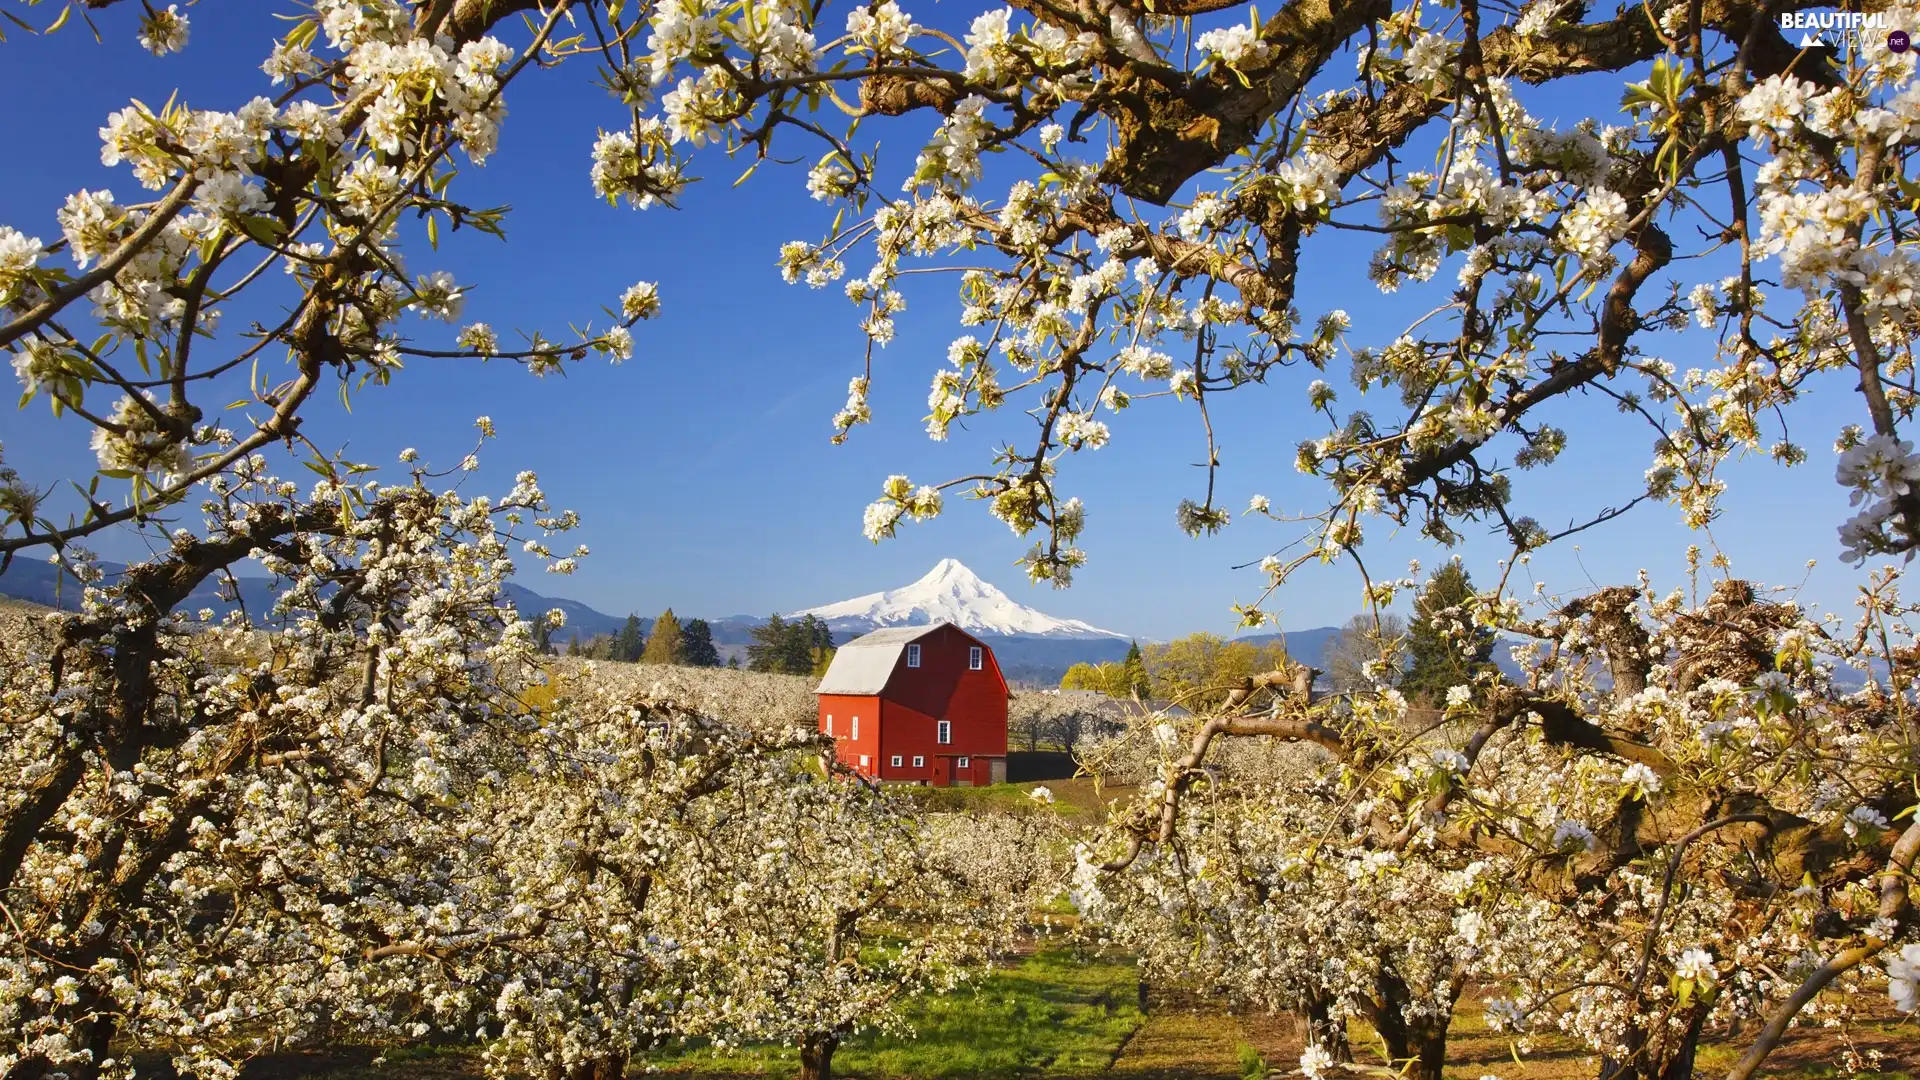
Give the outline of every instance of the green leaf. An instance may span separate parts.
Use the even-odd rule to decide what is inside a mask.
[[[264,245],[271,246],[281,241],[286,235],[286,227],[276,219],[260,215],[245,215],[239,219],[239,227],[247,236]],[[211,255],[202,257],[208,259]]]

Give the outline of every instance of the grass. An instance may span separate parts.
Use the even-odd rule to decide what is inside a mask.
[[[1109,803],[1116,799],[1130,797],[1132,788],[1108,783],[1097,788],[1093,779],[1082,777],[1072,779],[998,784],[976,787],[907,787],[903,790],[930,810],[970,812],[1029,813],[1046,810],[1073,818],[1098,819],[1105,815]],[[1033,800],[1030,792],[1039,787],[1046,787],[1054,798],[1049,805]]]
[[[1135,970],[1130,961],[1048,948],[955,993],[922,1001],[909,1012],[909,1034],[866,1033],[847,1041],[834,1056],[835,1072],[866,1077],[913,1077],[931,1080],[977,1076],[1085,1076],[1103,1072],[1143,1020],[1137,1008]],[[667,1073],[790,1076],[798,1074],[798,1052],[789,1047],[759,1047],[728,1051],[692,1046],[678,1052],[651,1056],[645,1063]]]

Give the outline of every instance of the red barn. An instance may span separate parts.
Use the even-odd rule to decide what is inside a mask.
[[[881,780],[964,786],[1005,782],[1009,690],[989,646],[950,623],[878,630],[839,646],[818,689],[820,731],[835,738],[839,760],[861,773]]]

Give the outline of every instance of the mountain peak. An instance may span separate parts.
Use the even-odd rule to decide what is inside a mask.
[[[948,621],[970,632],[992,635],[1124,639],[1122,635],[1076,620],[1058,619],[1021,604],[982,579],[958,559],[942,558],[930,571],[912,584],[794,613],[794,617],[817,616],[837,632],[863,633],[880,627],[922,625]]]
[[[963,581],[979,581],[978,577],[960,560],[950,557],[945,557],[938,561],[929,572],[914,584],[924,584],[951,579]]]

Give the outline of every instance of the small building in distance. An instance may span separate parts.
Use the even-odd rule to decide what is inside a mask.
[[[1008,690],[990,646],[950,623],[881,629],[839,646],[817,691],[820,731],[834,738],[840,762],[877,780],[947,786],[975,786],[1006,781]]]

